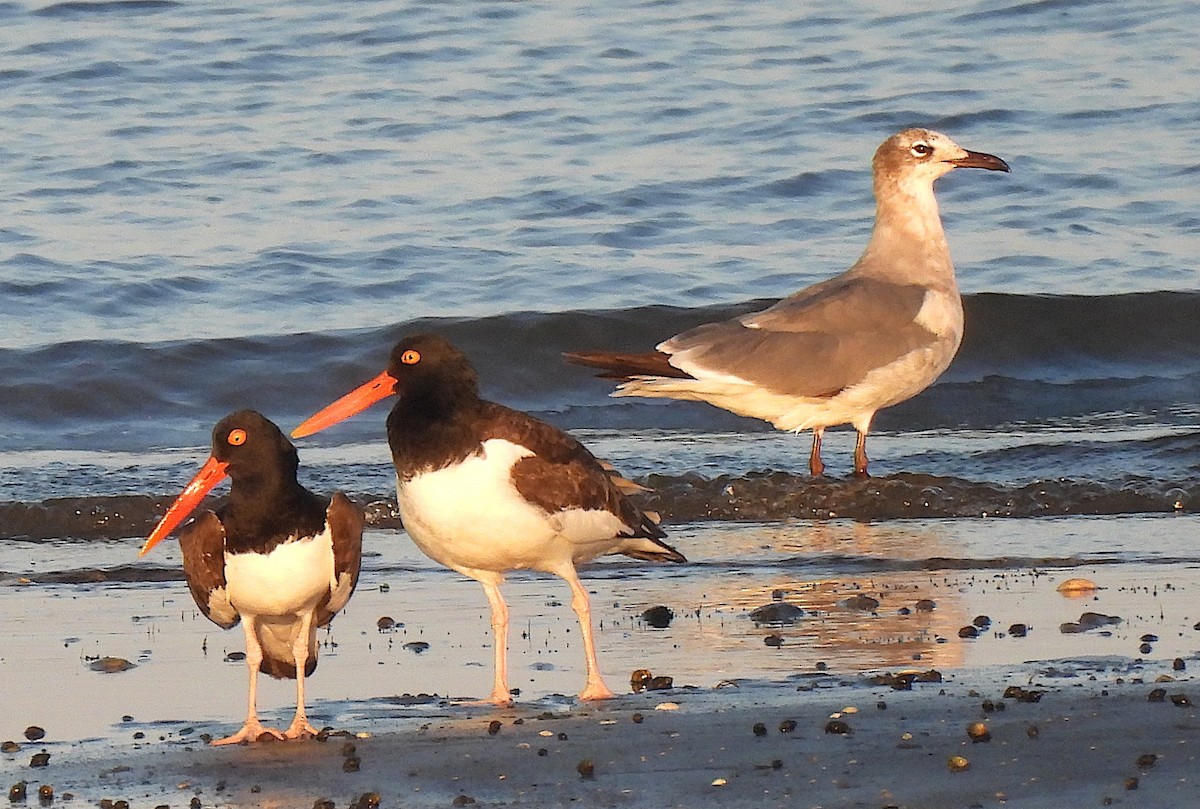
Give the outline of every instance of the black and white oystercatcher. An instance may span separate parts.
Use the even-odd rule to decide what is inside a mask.
[[[422,334],[404,338],[393,348],[387,370],[305,421],[291,435],[301,438],[324,429],[393,394],[400,396],[387,418],[387,434],[397,474],[398,505],[405,528],[418,547],[432,559],[481,583],[491,608],[495,664],[494,686],[487,703],[511,705],[506,662],[508,610],[499,588],[507,571],[529,569],[555,574],[567,581],[572,591],[572,606],[580,622],[586,657],[587,681],[578,697],[589,701],[613,696],[602,680],[596,658],[589,598],[578,577],[575,566],[606,553],[625,554],[639,559],[684,562],[684,557],[661,540],[666,534],[627,498],[599,461],[573,437],[524,413],[480,398],[476,373],[466,356],[441,336]]]
[[[232,480],[228,501],[215,512],[206,510],[182,530],[179,537],[185,574],[194,600],[207,618],[229,630],[241,620],[244,629],[249,680],[248,714],[241,731],[212,743],[216,745],[255,741],[264,734],[291,739],[316,735],[305,714],[305,677],[312,674],[317,664],[316,628],[328,625],[349,600],[359,577],[363,520],[360,510],[341,492],[325,499],[304,489],[297,481],[298,453],[276,425],[255,411],[243,409],[224,418],[213,428],[212,455],[169,508],[138,554],[142,557],[179,525],[226,476]],[[291,726],[284,732],[262,726],[256,711],[257,678],[260,670],[274,677],[297,679],[297,707]]]
[[[924,129],[907,129],[887,139],[872,159],[877,214],[872,236],[862,256],[847,272],[795,293],[767,309],[722,322],[704,324],[666,340],[650,353],[578,352],[565,355],[573,363],[604,369],[603,378],[623,380],[613,395],[700,400],[744,416],[762,419],[785,431],[814,431],[809,466],[812,475],[822,475],[821,440],[825,428],[849,422],[857,432],[854,466],[856,476],[867,477],[866,437],[876,412],[919,394],[946,370],[958,349],[963,333],[963,308],[932,185],[938,178],[959,167],[1009,171],[1008,165],[997,156],[964,150],[945,135]]]

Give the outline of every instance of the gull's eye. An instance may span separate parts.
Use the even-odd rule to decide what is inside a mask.
[[[913,156],[919,158],[924,158],[930,155],[934,151],[931,145],[923,141],[917,141],[909,148]]]

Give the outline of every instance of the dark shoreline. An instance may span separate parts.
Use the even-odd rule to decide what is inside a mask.
[[[1066,478],[1012,484],[972,481],[959,478],[908,473],[865,479],[812,478],[787,472],[768,471],[708,478],[694,473],[680,476],[652,475],[641,481],[653,490],[640,498],[645,507],[659,513],[665,523],[842,518],[860,520],[936,518],[1187,513],[1200,510],[1200,482],[1177,482],[1134,476],[1115,481],[1091,481]],[[31,540],[103,540],[145,536],[168,507],[174,495],[121,495],[52,498],[37,502],[0,502],[0,539]],[[394,498],[387,495],[352,493],[352,498],[366,509],[368,526],[376,528],[402,528]]]

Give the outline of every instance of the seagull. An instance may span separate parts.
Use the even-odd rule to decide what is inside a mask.
[[[762,419],[786,431],[814,431],[808,469],[814,477],[824,474],[820,445],[825,428],[849,422],[857,432],[854,475],[867,478],[866,438],[875,412],[914,397],[944,373],[957,351],[963,335],[963,308],[933,189],[934,181],[958,167],[1009,172],[1008,163],[993,155],[965,150],[945,135],[925,129],[905,129],[882,142],[872,162],[876,217],[871,239],[858,261],[846,272],[799,291],[764,310],[693,328],[664,341],[649,353],[574,352],[564,355],[572,363],[604,369],[601,378],[623,380],[612,395],[700,400],[743,416]]]
[[[387,435],[397,475],[398,505],[405,529],[418,547],[433,560],[481,583],[489,603],[494,641],[494,685],[486,703],[503,706],[513,704],[507,678],[508,609],[500,590],[506,572],[528,568],[564,578],[572,592],[572,607],[579,619],[586,658],[586,684],[578,696],[585,701],[613,697],[601,676],[596,655],[589,598],[575,567],[602,554],[622,554],[643,560],[685,562],[684,556],[661,540],[666,536],[653,517],[637,508],[625,495],[632,485],[611,471],[570,435],[527,414],[480,398],[476,371],[462,352],[438,334],[420,334],[404,338],[393,347],[387,370],[306,420],[291,433],[295,439],[316,433],[392,395],[400,396],[387,419]]]
[[[241,410],[221,419],[212,432],[212,455],[175,500],[138,553],[142,557],[176,528],[225,477],[232,479],[228,501],[215,512],[206,510],[181,530],[179,538],[185,575],[193,598],[205,616],[226,630],[242,622],[249,672],[248,715],[242,730],[211,744],[222,745],[256,741],[265,734],[282,740],[316,736],[305,711],[305,678],[314,672],[317,662],[316,628],[328,625],[349,599],[359,578],[363,521],[361,512],[342,492],[325,499],[307,490],[297,482],[298,453],[276,425],[254,410]],[[274,677],[297,679],[296,711],[290,727],[284,732],[261,725],[256,708],[257,679],[260,670]]]

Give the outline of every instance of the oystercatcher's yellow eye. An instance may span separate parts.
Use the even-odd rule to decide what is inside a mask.
[[[239,428],[231,431],[227,437],[227,442],[233,446],[239,446],[245,443],[247,436],[246,432]]]
[[[403,364],[414,365],[420,361],[421,357],[420,353],[412,348],[403,352],[400,359]]]

